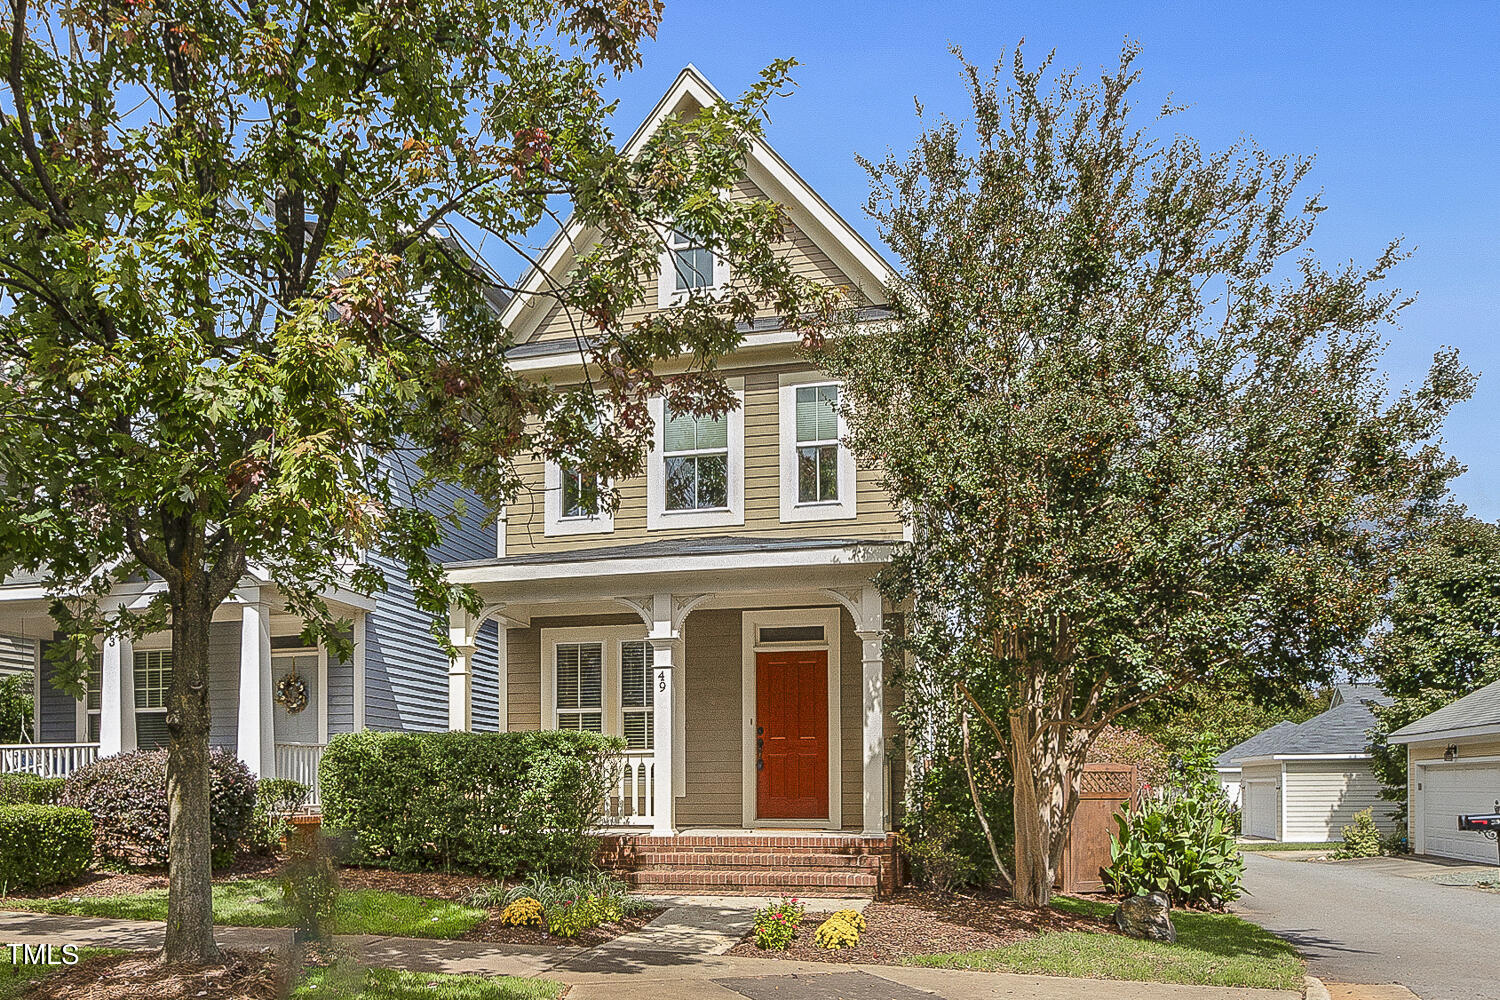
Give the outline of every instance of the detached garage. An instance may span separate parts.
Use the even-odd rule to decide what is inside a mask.
[[[1244,836],[1287,842],[1323,842],[1338,839],[1357,813],[1369,807],[1378,825],[1386,832],[1394,828],[1391,804],[1380,798],[1381,786],[1371,771],[1366,732],[1375,724],[1370,705],[1386,703],[1387,699],[1373,686],[1348,684],[1338,686],[1329,710],[1301,724],[1280,723],[1227,752],[1219,761],[1221,775],[1226,767],[1240,768],[1242,832]]]
[[[1408,761],[1409,836],[1415,853],[1481,863],[1497,862],[1497,844],[1478,832],[1458,830],[1458,815],[1500,811],[1500,681],[1480,689],[1391,734],[1390,743],[1407,745]]]

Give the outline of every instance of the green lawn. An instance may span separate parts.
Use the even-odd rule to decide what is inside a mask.
[[[338,898],[333,932],[343,934],[371,934],[411,937],[452,938],[461,936],[487,918],[487,911],[457,903],[377,890],[362,889],[343,892]],[[272,879],[245,879],[213,885],[213,904],[216,924],[251,926],[287,926],[292,922],[283,904],[280,885]],[[39,900],[14,898],[0,904],[46,913],[148,920],[166,920],[167,891],[151,890],[143,893],[105,897],[76,897]]]
[[[1242,843],[1238,845],[1241,852],[1250,853],[1257,853],[1291,851],[1333,851],[1343,846],[1342,842],[1267,842],[1263,843]]]
[[[1178,932],[1177,944],[1142,941],[1116,934],[1075,931],[1049,933],[997,949],[912,957],[906,964],[934,967],[1118,980],[1301,990],[1305,964],[1292,945],[1257,926],[1232,915],[1173,911],[1172,918]],[[1053,905],[1061,911],[1086,916],[1107,917],[1113,908],[1109,905],[1054,896]]]
[[[554,981],[506,977],[491,978],[476,976],[430,974],[388,969],[343,969],[337,968],[312,970],[291,994],[291,1000],[556,1000],[562,993],[563,985]]]

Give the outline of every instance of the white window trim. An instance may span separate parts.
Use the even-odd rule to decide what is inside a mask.
[[[141,690],[140,686],[136,684],[134,674],[136,657],[149,654],[173,653],[169,636],[165,642],[159,639],[143,644],[135,645],[132,650],[131,662],[132,678],[132,691],[137,692]],[[160,715],[165,717],[168,711],[167,705],[160,708],[143,708],[136,705],[132,699],[131,709],[138,721],[144,715]],[[163,696],[164,701],[170,698],[170,682]],[[175,655],[173,668],[175,672]]]
[[[594,515],[565,517],[562,513],[562,468],[556,461],[546,460],[544,475],[544,536],[548,537],[611,533],[614,529],[614,516],[612,511],[602,510]],[[600,486],[601,499],[607,485],[601,481]]]
[[[840,613],[836,607],[797,610],[745,611],[742,616],[742,820],[744,827],[807,828],[837,830],[842,828],[841,715]],[[828,750],[829,754],[828,817],[802,820],[771,818],[763,821],[758,818],[758,783],[755,763],[756,715],[756,652],[779,650],[825,650],[827,654],[828,695]],[[823,625],[824,641],[760,643],[758,638],[760,626],[799,626]]]
[[[647,531],[656,531],[683,528],[736,526],[744,524],[744,415],[745,395],[743,378],[725,379],[739,404],[723,417],[728,423],[728,507],[704,510],[670,511],[665,510],[665,465],[664,456],[665,406],[663,399],[657,396],[648,402],[654,426],[652,446],[647,463]]]
[[[540,729],[557,730],[555,651],[558,644],[581,643],[600,643],[603,649],[603,665],[601,711],[603,716],[602,731],[606,735],[623,737],[623,708],[622,703],[621,644],[626,641],[648,639],[647,630],[643,625],[614,625],[540,630],[541,649],[542,699]],[[629,750],[630,755],[646,755],[649,751]]]
[[[840,382],[818,372],[804,372],[780,375],[779,384],[780,522],[787,523],[848,519],[857,515],[857,471],[853,452],[843,443],[847,433],[846,421],[841,413],[838,418],[839,445],[837,469],[839,500],[804,503],[798,503],[798,485],[796,419],[796,394],[798,388],[827,385],[841,386]]]
[[[680,291],[676,289],[676,271],[673,253],[672,241],[675,230],[665,229],[660,232],[663,248],[659,256],[659,269],[657,279],[657,308],[664,310],[674,308],[685,302],[692,292],[687,290]],[[702,291],[711,296],[717,297],[728,289],[730,282],[730,270],[728,262],[721,254],[711,251],[713,255],[713,267],[712,284]]]

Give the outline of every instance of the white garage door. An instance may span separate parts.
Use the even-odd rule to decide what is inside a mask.
[[[1468,765],[1456,764],[1422,768],[1422,822],[1424,830],[1424,851],[1429,854],[1484,863],[1497,861],[1497,844],[1478,832],[1462,832],[1457,829],[1457,818],[1459,814],[1491,812],[1500,796],[1500,765]]]
[[[1243,786],[1243,797],[1242,830],[1245,835],[1273,839],[1277,838],[1277,821],[1278,817],[1277,790],[1275,781],[1246,781]]]

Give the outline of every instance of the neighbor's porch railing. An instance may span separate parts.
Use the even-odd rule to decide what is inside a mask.
[[[649,752],[631,752],[624,755],[623,764],[616,788],[607,805],[606,823],[610,826],[651,826],[653,822],[656,783],[654,754]]]
[[[99,743],[59,743],[55,744],[22,744],[0,745],[0,773],[30,773],[45,777],[67,777],[76,771],[96,761],[99,755]]]
[[[314,743],[276,743],[274,749],[274,759],[275,777],[294,780],[309,787],[310,791],[306,806],[313,809],[320,809],[321,805],[318,776],[319,766],[326,744]]]

